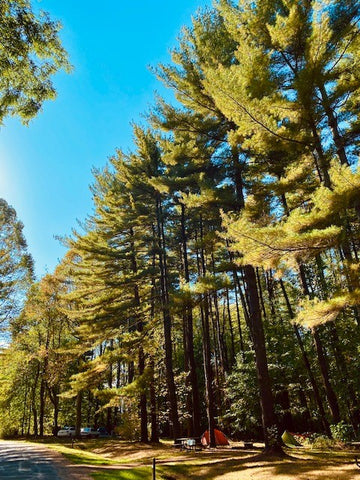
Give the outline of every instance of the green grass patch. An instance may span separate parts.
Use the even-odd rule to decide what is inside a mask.
[[[107,459],[100,455],[75,448],[71,448],[61,445],[48,445],[48,447],[53,449],[57,451],[70,461],[76,464],[101,465],[114,465],[119,463],[113,460]]]
[[[96,480],[152,480],[152,467],[136,467],[136,468],[117,470],[109,470],[100,472],[92,473],[91,476]],[[158,466],[156,469],[156,480],[181,480],[190,478],[188,471],[184,477],[179,471],[180,469],[176,466]]]
[[[152,480],[152,471],[151,467],[140,467],[136,468],[119,470],[106,471],[95,473],[91,475],[95,480]],[[164,477],[156,475],[159,480],[165,479]]]

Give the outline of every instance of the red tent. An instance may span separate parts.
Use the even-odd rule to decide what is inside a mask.
[[[220,430],[216,429],[214,429],[215,439],[216,445],[229,445],[229,442],[226,436]],[[209,432],[207,429],[203,434],[201,438],[201,444],[205,446],[209,445],[210,440],[209,439]]]

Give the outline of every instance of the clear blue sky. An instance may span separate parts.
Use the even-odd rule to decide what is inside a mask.
[[[68,234],[92,209],[91,195],[88,187],[92,180],[91,167],[102,167],[117,148],[132,148],[130,121],[141,121],[141,113],[147,111],[153,100],[153,92],[162,88],[146,67],[169,61],[169,49],[176,45],[176,38],[182,26],[190,23],[191,16],[199,6],[211,5],[211,0],[144,0],[135,2],[128,0],[106,0],[99,2],[84,0],[32,0],[33,6],[49,12],[51,17],[61,20],[63,27],[61,35],[65,47],[69,52],[74,71],[71,75],[59,74],[55,80],[58,96],[54,102],[46,102],[41,114],[25,128],[17,119],[6,119],[5,124],[0,130],[0,197],[4,198],[14,207],[25,226],[24,230],[30,253],[34,256],[38,276],[52,271],[65,251],[54,236]]]

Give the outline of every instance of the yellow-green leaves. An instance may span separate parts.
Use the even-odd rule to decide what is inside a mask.
[[[261,266],[267,269],[274,268],[296,268],[298,262],[306,262],[336,243],[341,233],[341,229],[335,226],[331,226],[322,230],[316,229],[301,233],[293,229],[291,224],[283,223],[261,227],[249,221],[244,214],[240,219],[235,220],[228,216],[224,216],[224,224],[227,230],[226,236],[232,240],[232,249],[242,254],[241,261],[242,264],[250,264],[256,266]]]
[[[300,310],[294,321],[310,328],[314,328],[322,324],[335,320],[341,312],[343,312],[346,308],[351,306],[360,305],[360,289],[355,290],[354,292],[337,295],[330,299],[322,301],[316,298],[312,300],[306,299],[302,300],[300,306]]]
[[[324,9],[324,2],[319,0],[317,1],[313,1],[313,8],[312,33],[307,43],[306,58],[312,69],[320,72],[326,65],[329,60],[331,50],[328,48],[333,34],[329,24],[329,15]]]

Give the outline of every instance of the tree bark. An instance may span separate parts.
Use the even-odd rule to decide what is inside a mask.
[[[260,304],[257,287],[255,271],[251,265],[244,265],[244,273],[249,301],[249,316],[255,352],[256,367],[260,393],[260,401],[262,414],[262,418],[265,446],[265,452],[272,453],[283,454],[282,444],[278,429],[278,424],[274,409],[274,404],[268,367],[264,334],[261,316]]]
[[[76,401],[76,414],[75,433],[75,437],[80,438],[81,429],[82,417],[82,391],[77,392]]]
[[[314,394],[319,413],[324,430],[327,435],[331,435],[329,424],[327,420],[323,404],[317,382],[313,373],[311,367],[300,332],[298,327],[294,322],[293,326],[294,330],[302,356],[303,362],[307,372]],[[285,288],[285,286],[282,280],[280,280],[280,284],[290,317],[293,320],[295,316]]]
[[[37,361],[37,365],[35,377],[32,389],[32,395],[31,400],[33,419],[33,428],[34,436],[38,436],[38,417],[36,401],[36,393],[40,371],[40,365]]]
[[[340,160],[341,164],[350,165],[346,154],[344,141],[340,133],[337,119],[329,100],[328,93],[327,95],[326,89],[323,83],[319,82],[318,87],[321,95],[323,108],[327,117],[328,124],[332,132],[333,139],[337,152],[337,154]]]
[[[318,328],[314,328],[312,332],[319,365],[323,383],[328,401],[329,407],[331,411],[333,423],[338,423],[340,420],[340,413],[338,404],[336,396],[331,384],[330,380],[328,367],[326,357],[323,348],[321,340],[319,335]],[[299,271],[302,288],[305,295],[311,298],[314,294],[309,290],[305,273],[303,265],[299,265]]]
[[[235,361],[235,343],[233,325],[231,316],[230,301],[229,293],[229,289],[226,289],[226,298],[227,314],[229,326],[230,336],[231,341],[230,362],[230,368],[234,365]]]
[[[43,437],[44,433],[44,425],[45,405],[46,386],[46,382],[44,378],[42,378],[40,383],[39,398],[40,401],[39,406],[39,433],[40,437]]]
[[[282,444],[281,438],[278,429],[278,424],[274,408],[274,402],[272,392],[267,360],[265,340],[256,278],[255,269],[250,265],[245,265],[242,270],[246,286],[247,300],[244,304],[248,303],[248,316],[249,328],[253,343],[255,352],[256,367],[260,394],[260,399],[265,446],[265,452],[283,455]],[[236,189],[236,209],[241,210],[244,205],[244,200],[242,174],[242,166],[239,160],[239,153],[237,149],[233,147],[232,155],[234,170],[234,182]],[[246,314],[244,310],[245,318]]]
[[[207,295],[203,295],[202,300],[201,317],[202,323],[203,345],[203,353],[204,369],[206,393],[207,418],[208,422],[209,438],[209,445],[212,449],[216,447],[215,432],[214,434],[215,424],[214,414],[215,406],[212,382],[213,384],[213,378],[211,364],[211,351],[209,325],[209,303]]]
[[[200,308],[202,325],[203,347],[203,356],[204,368],[206,397],[207,415],[209,435],[209,444],[210,448],[216,448],[215,431],[214,433],[215,425],[215,407],[213,387],[213,375],[211,363],[210,323],[209,318],[210,305],[209,294],[200,295],[201,301],[201,310]],[[199,274],[206,275],[206,266],[205,255],[203,247],[203,223],[202,216],[200,216],[200,238],[201,242],[200,255],[198,266]]]
[[[163,319],[165,358],[165,365],[169,404],[169,416],[172,427],[172,433],[174,440],[180,436],[180,425],[178,415],[178,410],[176,388],[174,378],[172,352],[172,340],[171,336],[172,320],[169,307],[168,287],[167,268],[166,247],[165,242],[161,199],[159,194],[157,194],[156,201],[157,233],[157,239],[159,254],[158,254],[160,274],[161,304]]]
[[[157,413],[156,394],[155,390],[154,367],[154,362],[155,361],[151,360],[150,365],[151,372],[150,389],[150,404],[151,426],[151,443],[158,443],[159,441],[158,431],[157,424]]]
[[[339,423],[341,419],[340,415],[340,411],[336,395],[330,381],[328,366],[327,361],[320,337],[318,328],[313,328],[313,336],[318,358],[319,365],[328,401],[332,416],[332,423]]]
[[[195,357],[194,353],[193,332],[193,323],[192,306],[186,304],[184,307],[184,314],[183,318],[184,326],[185,365],[188,372],[188,382],[191,388],[188,398],[192,420],[191,424],[192,426],[190,436],[200,436],[200,401]],[[190,279],[188,257],[187,234],[185,224],[185,207],[183,203],[181,203],[181,234],[183,261],[184,278],[187,284],[190,285]]]
[[[140,436],[141,442],[146,443],[148,442],[147,417],[147,402],[146,393],[141,389],[139,401],[140,421]],[[138,271],[133,227],[130,228],[131,262],[131,267],[134,275],[136,278]],[[139,376],[143,375],[145,370],[145,355],[141,344],[139,345],[138,360],[138,370]],[[139,289],[136,279],[134,285],[134,305],[136,310],[139,310],[141,303]],[[144,327],[143,322],[137,313],[135,317],[137,331],[141,333]]]

